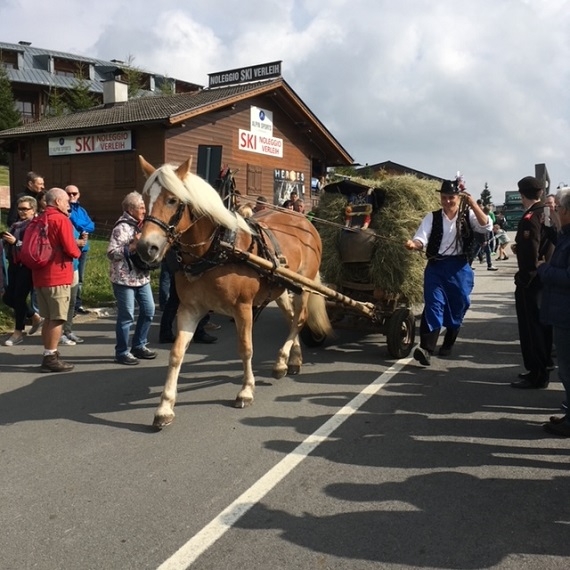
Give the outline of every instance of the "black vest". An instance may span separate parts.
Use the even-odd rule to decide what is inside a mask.
[[[458,229],[456,239],[460,240],[460,244],[462,248],[463,253],[471,263],[475,255],[474,241],[474,234],[469,221],[469,211],[467,208],[457,221]],[[426,253],[428,260],[437,258],[443,235],[443,210],[442,209],[432,212],[433,219],[431,232],[428,241],[426,249]]]

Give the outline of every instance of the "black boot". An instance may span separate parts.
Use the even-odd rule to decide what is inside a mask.
[[[459,329],[451,329],[447,328],[445,334],[443,343],[439,351],[439,356],[448,356],[451,354],[452,348],[455,342],[459,332]]]
[[[431,363],[431,356],[435,350],[440,331],[440,328],[429,332],[421,332],[424,327],[423,319],[420,328],[420,346],[416,348],[413,354],[414,359],[424,366],[429,366]]]

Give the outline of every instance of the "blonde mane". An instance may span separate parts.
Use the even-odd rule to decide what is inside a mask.
[[[157,169],[148,179],[143,189],[143,194],[148,193],[152,185],[156,182],[173,194],[184,203],[189,204],[198,215],[207,216],[215,223],[234,231],[241,229],[251,235],[252,231],[241,215],[231,212],[225,207],[219,194],[208,182],[189,171],[183,181],[178,177],[174,167],[168,163]]]

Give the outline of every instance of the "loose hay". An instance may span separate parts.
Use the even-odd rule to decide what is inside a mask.
[[[432,181],[422,180],[410,175],[389,177],[381,180],[372,180],[357,178],[354,181],[376,189],[384,204],[373,213],[370,229],[378,235],[370,263],[343,263],[340,258],[339,243],[341,232],[348,231],[335,226],[316,222],[323,242],[323,253],[321,265],[321,272],[325,282],[341,287],[344,282],[371,283],[375,289],[381,289],[388,298],[404,298],[409,305],[421,304],[423,300],[423,275],[425,264],[425,256],[407,251],[404,246],[405,241],[413,236],[424,216],[429,212],[440,208],[438,189],[439,183]],[[345,212],[348,197],[339,193],[326,191],[321,194],[318,212],[318,218],[344,226]]]

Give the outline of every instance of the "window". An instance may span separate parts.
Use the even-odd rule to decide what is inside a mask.
[[[198,145],[198,151],[197,174],[201,177],[206,180],[214,187],[215,187],[221,171],[222,151],[223,146],[214,146]]]
[[[262,168],[257,165],[247,164],[247,194],[262,194],[262,186],[261,182],[262,174]]]

